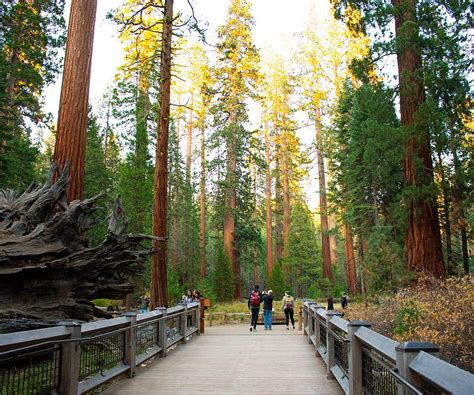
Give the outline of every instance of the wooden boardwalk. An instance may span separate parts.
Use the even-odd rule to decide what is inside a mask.
[[[274,326],[272,331],[265,331],[263,326],[258,326],[258,331],[250,334],[248,325],[228,325],[206,328],[206,333],[198,337],[193,337],[187,345],[172,351],[166,358],[157,359],[145,368],[139,369],[136,378],[120,381],[104,393],[125,395],[140,394],[203,394],[208,393],[235,394],[343,394],[336,381],[326,379],[326,367],[320,359],[315,357],[314,348],[298,330],[288,330],[282,325]]]

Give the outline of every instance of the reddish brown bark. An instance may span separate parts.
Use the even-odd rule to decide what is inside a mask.
[[[416,45],[418,41],[418,30],[415,22],[416,0],[391,0],[396,9],[395,24],[397,39],[397,54],[400,89],[400,103],[401,123],[408,133],[405,145],[404,168],[405,185],[419,196],[412,196],[408,202],[408,227],[405,241],[407,265],[409,270],[443,276],[445,272],[443,264],[438,214],[435,198],[427,196],[426,190],[433,181],[433,173],[429,134],[427,127],[417,122],[417,113],[425,99],[424,87],[419,73],[422,66],[421,54]]]
[[[357,294],[358,290],[357,284],[356,267],[354,249],[352,233],[348,224],[344,223],[345,252],[346,267],[347,273],[348,290],[351,295]]]
[[[153,232],[153,236],[163,237],[167,237],[167,204],[168,162],[168,145],[170,102],[171,70],[171,55],[172,33],[173,11],[173,0],[166,0],[165,3],[162,39],[161,61],[160,74],[161,78],[160,89],[160,112],[158,122],[158,130],[156,150],[156,158],[154,180]],[[166,249],[166,242],[154,241],[153,246],[157,252],[152,259],[151,292],[150,300],[152,309],[158,306],[168,306]]]
[[[258,215],[257,206],[257,176],[256,167],[257,166],[253,165],[253,212],[252,217],[255,227],[258,227],[257,220]],[[259,284],[258,265],[258,248],[257,241],[256,238],[253,242],[253,274],[254,284]]]
[[[206,275],[206,241],[205,237],[206,233],[206,193],[205,188],[206,166],[205,143],[205,128],[201,126],[201,163],[200,186],[200,251],[200,275],[203,279]]]
[[[359,251],[360,272],[361,276],[361,290],[367,307],[367,296],[368,292],[367,279],[367,270],[365,262],[365,253],[367,250],[367,244],[365,238],[360,238]]]
[[[84,167],[88,113],[88,102],[95,20],[96,16],[97,0],[82,1],[78,0],[72,0],[68,30],[58,118],[57,135],[54,152],[54,162],[62,169],[67,161],[70,160],[70,181],[67,194],[68,202],[83,198],[83,187]]]
[[[236,176],[237,166],[236,137],[230,133],[228,142],[226,158],[226,174],[225,199],[224,230],[223,228],[223,247],[229,258],[234,275],[234,299],[242,299],[242,294],[240,276],[240,266],[235,247],[235,220],[236,198]],[[230,125],[236,125],[236,114],[231,114],[229,121]]]
[[[283,132],[283,147],[281,147],[282,151],[283,168],[283,172],[282,176],[283,180],[283,242],[283,257],[287,257],[288,253],[288,245],[290,225],[290,203],[289,180],[289,171],[287,137],[287,131],[284,127]]]
[[[317,148],[318,175],[319,185],[319,203],[321,223],[322,254],[323,256],[323,278],[328,278],[333,285],[334,280],[332,271],[330,249],[329,231],[327,211],[326,190],[324,158],[324,152],[322,140],[322,131],[320,119],[321,118],[320,109],[316,107],[315,114],[316,144]]]
[[[328,217],[328,221],[330,236],[329,234],[330,251],[330,255],[331,263],[333,266],[337,264],[337,240],[335,232],[336,232],[336,217],[334,213],[330,213]]]
[[[282,257],[282,210],[282,190],[281,183],[280,162],[279,155],[276,155],[275,174],[275,231],[275,258],[277,262],[280,262]]]
[[[188,114],[187,137],[187,144],[186,167],[186,181],[187,185],[191,185],[191,172],[192,152],[192,143],[193,121],[193,110],[192,110],[194,103],[194,98],[191,94],[190,108]]]
[[[265,160],[266,164],[265,177],[265,194],[266,216],[266,242],[267,264],[267,280],[270,281],[271,276],[273,269],[273,259],[272,236],[272,222],[271,199],[271,185],[270,162],[270,149],[269,145],[268,128],[265,124],[264,134],[265,146]]]

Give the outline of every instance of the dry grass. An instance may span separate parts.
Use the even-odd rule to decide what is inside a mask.
[[[388,296],[369,304],[367,308],[362,304],[352,304],[346,312],[346,318],[351,320],[360,319],[369,321],[375,331],[401,342],[410,340],[415,341],[429,341],[440,347],[440,357],[453,364],[474,373],[473,355],[474,351],[474,278],[470,276],[458,278],[450,278],[443,280],[424,278],[412,287],[400,290],[397,294]]]

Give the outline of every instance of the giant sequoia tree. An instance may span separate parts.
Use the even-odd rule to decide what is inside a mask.
[[[219,41],[217,45],[217,63],[215,71],[217,80],[220,81],[217,109],[219,126],[222,130],[222,136],[225,143],[226,166],[224,187],[224,215],[223,238],[224,252],[228,255],[234,274],[234,297],[240,299],[242,295],[240,276],[240,265],[237,252],[236,223],[238,166],[243,158],[242,150],[249,137],[243,126],[247,119],[247,113],[245,101],[251,96],[257,78],[258,54],[252,40],[252,34],[251,30],[254,23],[251,13],[251,7],[248,0],[232,0],[229,8],[226,23],[218,29]]]
[[[360,31],[370,26],[387,33],[395,22],[395,35],[381,35],[374,41],[373,50],[380,54],[386,54],[392,47],[396,51],[398,66],[401,124],[404,137],[403,147],[404,151],[405,204],[407,212],[407,229],[405,242],[407,266],[410,270],[429,273],[439,276],[445,273],[442,256],[440,232],[431,154],[432,130],[430,126],[426,96],[426,86],[431,77],[432,66],[430,52],[443,52],[445,48],[450,48],[452,39],[456,40],[455,29],[451,29],[453,24],[466,27],[464,21],[470,3],[465,1],[440,3],[435,1],[419,2],[415,0],[396,0],[379,2],[351,1],[335,1],[339,17],[346,11],[346,20],[353,30]],[[347,17],[347,11],[354,7],[362,12],[362,20],[356,24]],[[439,20],[433,29],[432,19],[439,16]],[[447,62],[451,55],[448,50],[443,58]]]
[[[78,0],[72,0],[68,30],[59,112],[56,141],[54,153],[54,160],[62,169],[67,161],[71,162],[70,173],[71,181],[68,188],[68,201],[83,198],[83,185],[84,169],[89,91],[95,19],[97,7],[97,0],[82,1]]]
[[[160,88],[158,131],[156,150],[154,185],[153,228],[153,236],[167,237],[167,222],[168,166],[168,142],[170,107],[171,67],[171,55],[173,16],[173,0],[165,0],[161,55],[160,74],[161,83]],[[152,307],[168,305],[167,277],[167,254],[166,243],[157,240],[154,245],[158,252],[153,256],[151,287],[151,303]]]

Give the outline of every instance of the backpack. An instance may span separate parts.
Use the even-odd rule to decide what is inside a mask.
[[[292,297],[290,296],[288,296],[286,302],[285,310],[286,309],[293,309],[293,301],[294,301]]]
[[[250,305],[256,307],[258,307],[260,304],[260,296],[258,292],[254,291],[252,291],[250,297]]]

